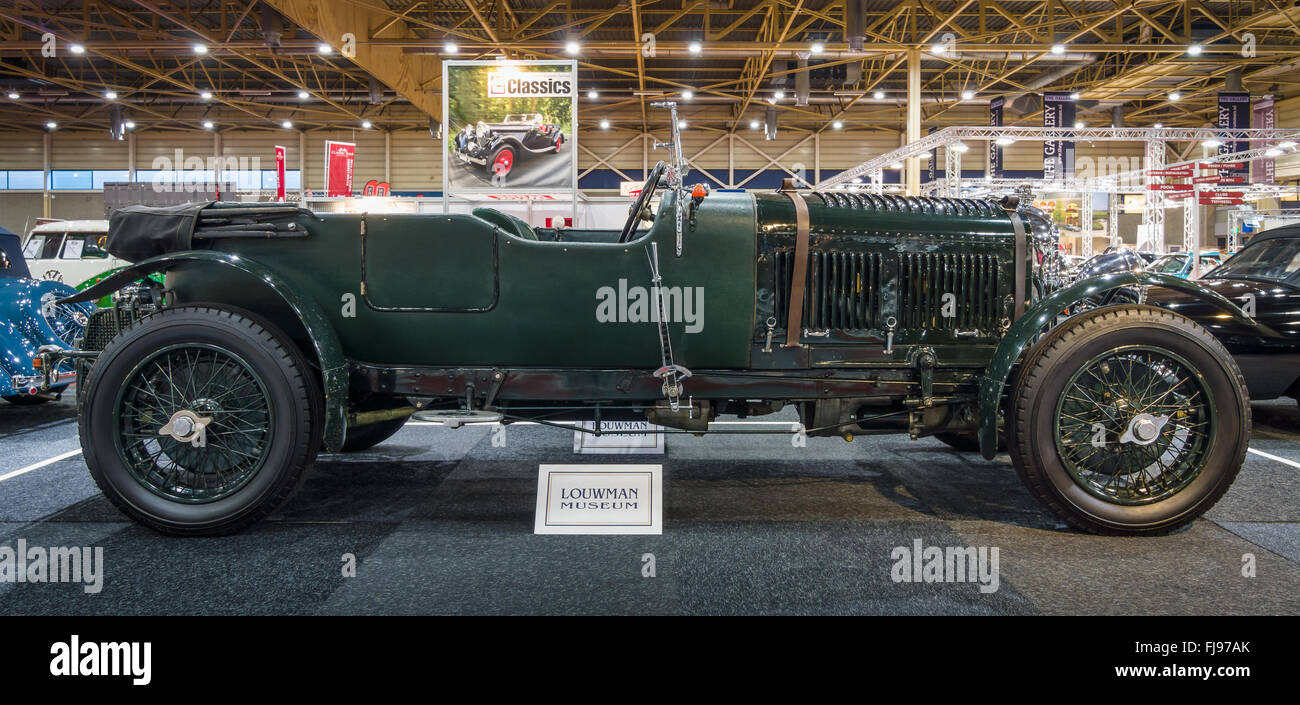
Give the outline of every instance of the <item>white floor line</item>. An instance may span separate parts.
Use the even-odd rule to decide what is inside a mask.
[[[1248,448],[1248,452],[1251,453],[1300,469],[1300,462],[1293,461],[1282,457],[1258,450],[1252,448]]]
[[[0,482],[13,478],[38,469],[56,462],[70,458],[82,454],[81,449],[75,449],[11,472],[0,476]]]

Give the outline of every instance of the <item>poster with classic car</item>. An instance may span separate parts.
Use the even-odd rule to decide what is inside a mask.
[[[576,63],[569,61],[444,61],[444,108],[446,132],[444,159],[445,186],[448,192],[520,190],[575,190],[577,177],[573,139],[576,120]]]

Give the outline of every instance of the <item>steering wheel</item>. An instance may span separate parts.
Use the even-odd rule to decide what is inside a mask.
[[[629,217],[621,232],[618,243],[626,243],[630,241],[641,218],[641,213],[649,203],[658,185],[665,168],[665,163],[660,159],[651,171],[630,211]]]

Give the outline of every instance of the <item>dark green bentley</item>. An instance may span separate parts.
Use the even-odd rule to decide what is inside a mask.
[[[1168,310],[1133,303],[1080,310],[1079,302],[1115,287],[1166,287],[1193,293],[1243,325],[1256,326],[1233,303],[1184,279],[1128,272],[1057,288],[1040,265],[1046,219],[1008,197],[1002,201],[884,196],[851,192],[713,192],[684,186],[681,169],[660,164],[651,172],[623,230],[539,229],[490,208],[463,215],[317,214],[286,205],[211,203],[169,208],[128,208],[113,217],[108,249],[137,264],[69,300],[91,301],[116,291],[116,306],[95,312],[78,351],[46,351],[46,370],[57,357],[76,357],[80,371],[80,433],[86,461],[102,491],[129,516],[162,532],[189,534],[231,533],[266,515],[287,497],[319,451],[350,452],[382,442],[412,416],[445,424],[638,420],[703,434],[718,414],[756,416],[793,406],[811,437],[901,432],[993,456],[1003,443],[1030,491],[1072,526],[1100,534],[1160,534],[1186,524],[1223,496],[1243,462],[1249,431],[1248,397],[1234,361],[1206,329]],[[165,273],[165,284],[138,281],[152,272]]]

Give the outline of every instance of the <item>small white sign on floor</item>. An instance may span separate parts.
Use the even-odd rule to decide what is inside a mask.
[[[535,534],[662,534],[662,465],[559,464],[539,466],[539,473],[535,525]]]
[[[598,436],[591,433],[575,430],[574,435],[574,452],[581,454],[664,454],[664,435],[660,426],[644,421],[601,421],[602,435]],[[580,427],[589,431],[595,431],[595,422],[581,422]]]

